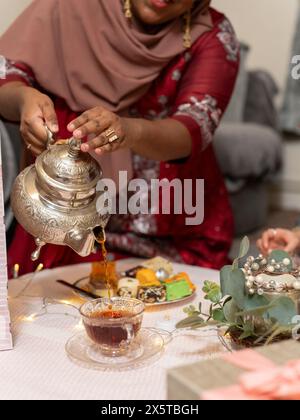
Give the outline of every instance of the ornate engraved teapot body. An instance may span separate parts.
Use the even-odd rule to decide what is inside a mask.
[[[32,255],[32,260],[38,260],[41,248],[46,244],[65,245],[70,247],[78,254],[84,258],[94,251],[96,238],[100,238],[109,218],[108,214],[96,208],[96,204],[102,192],[97,192],[97,183],[102,177],[102,172],[98,163],[89,154],[80,152],[81,142],[72,138],[67,144],[53,145],[37,158],[35,164],[25,169],[17,178],[14,185],[11,198],[11,205],[16,218],[26,231],[36,238],[37,249]]]

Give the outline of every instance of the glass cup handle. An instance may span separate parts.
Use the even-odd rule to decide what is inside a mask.
[[[124,327],[125,331],[126,329],[127,334],[127,338],[126,343],[127,345],[131,344],[131,343],[134,338],[134,332],[133,325],[131,324],[125,324]]]

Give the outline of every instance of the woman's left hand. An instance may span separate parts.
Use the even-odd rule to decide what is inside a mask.
[[[128,124],[126,119],[120,117],[112,112],[109,111],[100,106],[99,106],[85,112],[80,116],[71,122],[68,126],[68,130],[73,133],[73,136],[78,139],[88,138],[87,143],[82,144],[81,148],[83,152],[95,151],[98,155],[102,155],[105,152],[112,152],[123,147],[129,147],[128,140]]]

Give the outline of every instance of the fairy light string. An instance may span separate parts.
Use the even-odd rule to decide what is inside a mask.
[[[9,301],[12,301],[25,298],[30,299],[37,300],[41,300],[41,307],[35,312],[27,316],[19,316],[16,320],[12,321],[12,324],[16,324],[20,322],[34,322],[38,318],[45,316],[54,315],[60,315],[67,316],[79,321],[75,328],[81,329],[82,325],[78,311],[78,307],[68,300],[54,299],[50,297],[44,297],[31,295],[26,293],[32,285],[34,281],[37,277],[44,269],[44,265],[42,263],[37,266],[36,271],[26,276],[20,281],[26,281],[26,283],[22,289],[13,296],[9,296]],[[63,306],[74,309],[76,313],[62,312],[51,312],[50,309],[56,306]],[[13,276],[15,280],[19,278],[18,276],[20,268],[19,264],[15,264],[13,271]]]

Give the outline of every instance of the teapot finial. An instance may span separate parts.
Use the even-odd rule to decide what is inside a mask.
[[[69,156],[72,157],[76,158],[78,157],[81,150],[81,140],[73,137],[69,140]]]

